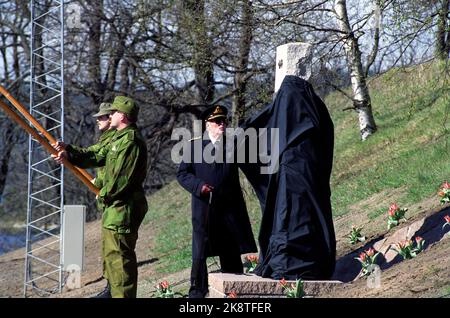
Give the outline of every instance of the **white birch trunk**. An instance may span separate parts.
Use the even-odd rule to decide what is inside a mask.
[[[371,107],[371,101],[361,60],[361,53],[359,47],[358,41],[351,29],[347,13],[346,0],[335,0],[335,12],[336,12],[339,29],[344,33],[342,37],[347,57],[350,73],[353,95],[353,105],[358,114],[361,139],[365,140],[377,130]]]

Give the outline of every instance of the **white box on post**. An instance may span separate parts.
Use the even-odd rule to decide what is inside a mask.
[[[86,206],[82,205],[64,205],[63,230],[63,267],[64,271],[72,271],[77,268],[81,272],[84,268],[84,231],[86,211]]]

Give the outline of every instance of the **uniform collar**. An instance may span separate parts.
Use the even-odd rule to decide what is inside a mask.
[[[129,131],[134,130],[137,128],[135,124],[132,124],[123,129],[119,131],[116,130],[116,136],[119,137],[124,135],[129,132]]]
[[[226,133],[222,134],[219,138],[213,138],[209,132],[208,131],[208,136],[207,140],[209,140],[212,142],[210,143],[216,144],[218,141],[219,143],[223,141],[221,140],[224,140],[224,134]]]

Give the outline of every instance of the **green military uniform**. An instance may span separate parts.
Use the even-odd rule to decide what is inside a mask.
[[[148,209],[147,203],[142,185],[146,175],[147,165],[147,151],[145,142],[138,132],[136,126],[133,125],[117,132],[116,138],[113,142],[107,156],[105,169],[106,177],[105,182],[99,193],[99,201],[103,201],[105,205],[103,217],[103,249],[107,278],[111,286],[112,297],[136,297],[137,281],[137,262],[134,250],[138,235],[138,229]]]
[[[97,154],[105,148],[110,146],[111,141],[116,133],[116,129],[110,129],[102,132],[97,143],[94,144],[86,148],[79,147],[74,145],[69,145],[65,148],[69,155],[69,160],[74,164],[82,168],[87,168],[91,166],[87,165],[83,159],[86,153],[93,153]],[[96,170],[96,176],[94,184],[99,190],[103,185],[103,181],[105,176],[104,167],[98,167]],[[108,116],[111,112],[110,108],[112,104],[108,103],[101,103],[99,107],[99,111],[92,116],[96,118],[102,116]],[[97,207],[100,212],[103,212],[104,207],[102,203],[97,200]],[[103,260],[103,274],[106,278],[105,264]]]
[[[66,147],[66,150],[69,154],[71,163],[77,165],[78,167],[85,168],[83,159],[83,154],[91,152],[98,153],[105,147],[109,147],[112,140],[116,132],[115,128],[103,132],[99,138],[98,142],[86,148],[79,147],[71,144]],[[98,167],[96,172],[96,176],[94,184],[97,188],[102,188],[105,173],[103,167]]]
[[[147,151],[146,144],[135,125],[131,123],[128,127],[116,132],[109,145],[97,152],[93,151],[82,153],[82,164],[86,167],[95,167],[104,166],[105,177],[97,199],[104,207],[102,219],[103,251],[103,256],[105,267],[105,277],[110,284],[112,297],[124,297],[129,298],[136,297],[137,283],[137,262],[135,252],[135,246],[138,236],[138,229],[148,209],[147,203],[142,185],[146,177],[147,165]],[[117,96],[112,105],[112,110],[118,110],[134,118],[137,116],[137,109],[132,100],[123,96]]]

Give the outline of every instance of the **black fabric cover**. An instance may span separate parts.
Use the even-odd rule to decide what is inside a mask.
[[[325,105],[307,81],[295,76],[286,76],[273,102],[252,118],[248,119],[241,127],[245,129],[250,127],[259,128],[279,128],[279,168],[276,173],[269,175],[261,175],[260,170],[261,164],[241,164],[240,167],[256,191],[263,213],[259,236],[260,260],[255,272],[258,275],[275,279],[329,279],[333,273],[335,265],[336,244],[330,200],[330,177],[332,168],[334,135],[332,121]]]

